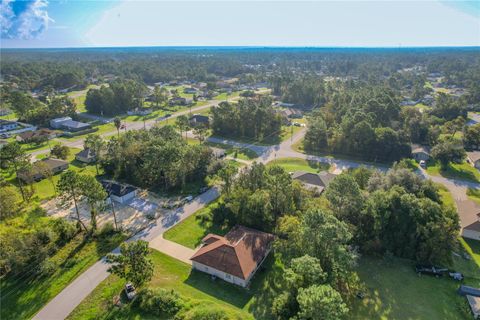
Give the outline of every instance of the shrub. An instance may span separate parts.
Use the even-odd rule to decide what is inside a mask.
[[[159,289],[159,290],[145,289],[140,292],[136,301],[139,308],[146,312],[159,316],[165,316],[172,317],[176,315],[183,307],[184,303],[180,295],[174,290]]]
[[[229,319],[226,313],[223,309],[215,309],[211,307],[199,306],[201,307],[196,307],[191,310],[187,312],[183,318],[185,320],[225,320]]]
[[[213,215],[211,211],[209,210],[203,210],[203,211],[196,215],[195,218],[196,219],[200,221],[203,224],[207,223],[212,221]]]
[[[113,223],[109,222],[102,226],[102,228],[98,231],[97,232],[97,236],[102,238],[113,235],[115,233],[116,233]]]
[[[49,276],[53,274],[57,268],[57,265],[53,262],[47,259],[47,260],[42,261],[39,266],[37,272],[38,275],[44,277]]]
[[[57,235],[57,244],[59,245],[63,245],[70,241],[76,234],[78,230],[75,225],[74,223],[69,222],[64,219],[59,218],[54,220],[53,219],[52,226],[53,229]]]

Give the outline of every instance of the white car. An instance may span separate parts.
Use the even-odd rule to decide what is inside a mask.
[[[127,283],[125,286],[125,292],[128,299],[131,300],[136,296],[136,292],[135,288],[131,283]]]
[[[426,168],[426,161],[424,160],[420,160],[419,165],[421,166],[419,167]]]

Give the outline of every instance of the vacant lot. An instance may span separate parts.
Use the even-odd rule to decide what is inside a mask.
[[[317,173],[321,171],[327,171],[331,168],[329,164],[315,161],[311,161],[303,159],[297,158],[282,158],[271,162],[270,161],[269,165],[278,165],[284,168],[288,172],[302,171],[314,173]]]

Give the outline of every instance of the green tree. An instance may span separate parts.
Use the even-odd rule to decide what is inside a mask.
[[[79,178],[80,189],[82,196],[84,196],[90,207],[91,219],[91,226],[94,231],[97,227],[97,221],[96,219],[97,215],[97,211],[104,207],[102,205],[107,197],[107,194],[102,185],[93,176],[89,175],[80,175]]]
[[[473,149],[480,149],[480,123],[471,126],[467,126],[465,129],[464,136],[464,143],[466,148]]]
[[[186,134],[189,128],[189,121],[187,116],[185,115],[181,115],[177,117],[175,123],[179,129],[180,131],[181,136],[184,131]],[[185,137],[187,138],[187,133]]]
[[[73,202],[75,207],[75,211],[77,216],[77,220],[81,225],[87,232],[87,228],[81,219],[78,207],[78,200],[82,194],[82,190],[81,177],[74,171],[69,170],[62,174],[57,184],[57,190],[59,194],[59,199],[64,203],[68,203]]]
[[[449,141],[438,144],[432,148],[431,153],[432,157],[440,162],[442,170],[447,170],[449,162],[460,162],[466,157],[466,153],[464,149]]]
[[[44,177],[49,180],[53,187],[55,195],[56,195],[56,187],[55,183],[53,179],[53,172],[50,166],[46,163],[42,161],[38,162],[35,165],[38,170],[42,175]]]
[[[307,320],[336,320],[344,318],[349,311],[340,294],[328,285],[313,285],[307,288],[300,288],[297,298],[299,306],[298,319]]]
[[[328,200],[332,209],[337,217],[343,221],[347,221],[354,226],[358,223],[358,210],[363,206],[363,197],[359,186],[353,177],[348,174],[341,174],[333,179],[327,188],[325,194],[326,199]]]
[[[101,158],[101,156],[105,147],[105,143],[101,136],[97,134],[90,134],[85,138],[84,143],[84,148],[88,148],[93,151],[93,152],[95,156],[95,166],[97,175],[99,174],[98,165],[99,162]]]
[[[149,251],[148,242],[141,240],[137,240],[139,241],[125,242],[120,245],[120,254],[108,254],[106,259],[111,265],[108,271],[132,283],[136,286],[139,286],[150,280],[153,274],[153,264],[148,257]]]
[[[199,139],[200,143],[203,143],[205,139],[207,133],[207,129],[206,126],[202,125],[197,125],[199,126],[194,127],[193,132],[195,136]]]
[[[20,213],[20,198],[18,193],[13,186],[6,185],[0,187],[0,221],[13,216]]]
[[[57,144],[57,145],[54,146],[51,151],[51,155],[55,157],[56,158],[65,160],[68,156],[70,153],[70,149],[66,146]]]
[[[23,186],[23,181],[19,178],[18,174],[20,170],[27,170],[29,166],[28,156],[19,143],[15,142],[11,142],[6,145],[0,149],[0,159],[3,165],[12,166],[14,170],[16,175],[16,179],[24,201],[26,200],[26,191]]]
[[[117,137],[119,137],[120,127],[121,129],[122,123],[122,122],[120,118],[119,117],[115,117],[113,121],[114,123],[115,128],[116,126],[117,132]]]
[[[231,194],[230,193],[234,180],[234,178],[237,172],[237,167],[230,162],[226,162],[225,166],[218,171],[217,175],[222,179],[224,186],[224,190],[227,196]]]

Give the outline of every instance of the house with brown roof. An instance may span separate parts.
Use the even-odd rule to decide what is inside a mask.
[[[337,175],[324,171],[317,173],[313,173],[301,171],[297,171],[292,174],[292,179],[300,181],[305,188],[315,191],[320,194],[324,191],[324,190]]]
[[[237,226],[232,229],[223,237],[215,234],[209,234],[202,239],[202,245],[190,259],[194,270],[204,272],[228,282],[244,287],[246,287],[256,272],[270,252],[274,238],[272,234],[267,233],[242,226]]]
[[[18,171],[18,177],[24,181],[27,182],[39,181],[45,178],[44,172],[41,164],[45,164],[47,169],[53,174],[59,173],[67,169],[70,164],[66,161],[62,160],[53,158],[46,158],[35,162],[30,168]]]
[[[473,210],[478,210],[475,212],[478,212],[476,216],[477,216],[477,220],[467,225],[462,228],[461,235],[465,238],[473,239],[476,240],[480,240],[480,208],[478,208],[475,204]]]
[[[43,128],[33,131],[29,131],[23,132],[17,135],[16,140],[20,142],[34,142],[38,141],[39,142],[49,140],[54,138],[57,137],[57,132],[49,129]]]

